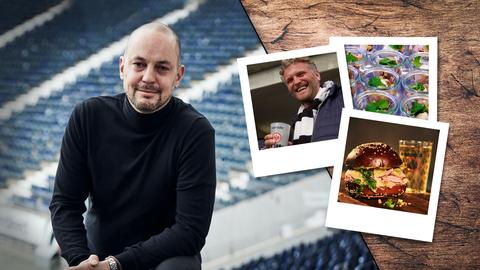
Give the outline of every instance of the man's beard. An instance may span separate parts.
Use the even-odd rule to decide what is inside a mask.
[[[133,96],[129,96],[129,99],[132,105],[138,111],[142,113],[152,113],[158,110],[164,105],[166,101],[163,100],[163,98],[159,92],[159,95],[157,99],[157,97],[150,99],[145,99],[145,101],[139,101],[136,97],[134,92]]]

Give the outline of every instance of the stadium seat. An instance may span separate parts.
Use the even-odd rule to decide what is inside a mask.
[[[316,270],[328,269],[345,270],[355,269],[370,270],[378,269],[368,249],[362,239],[359,233],[344,231],[340,231],[332,236],[320,239],[313,243],[302,243],[285,250],[269,257],[262,257],[252,260],[232,269],[233,270],[258,270],[262,269],[269,270],[289,270],[293,269]]]

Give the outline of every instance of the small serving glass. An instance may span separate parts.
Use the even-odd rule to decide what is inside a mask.
[[[413,95],[409,97],[408,97],[403,100],[402,100],[400,108],[400,113],[403,117],[404,116],[421,119],[428,120],[429,109],[429,105],[428,96],[424,95]]]
[[[368,90],[358,95],[354,98],[354,108],[360,110],[390,114],[394,115],[397,114],[398,107],[398,103],[396,98],[387,92],[383,91],[372,90]]]
[[[409,65],[411,69],[416,70],[424,70],[428,71],[429,69],[429,53],[427,52],[420,52],[412,54],[409,58]]]
[[[370,57],[370,60],[373,66],[378,67],[384,67],[393,69],[396,73],[400,75],[405,74],[409,71],[408,58],[401,53],[394,51],[383,50],[374,52]]]
[[[420,52],[429,52],[429,45],[409,45],[409,50],[412,54]]]
[[[403,77],[401,81],[403,89],[404,96],[407,97],[420,94],[423,95],[428,95],[429,83],[429,76],[428,71],[416,70],[407,74]]]
[[[369,64],[368,61],[366,50],[360,47],[356,46],[345,46],[345,52],[347,64],[353,66],[358,70],[362,70],[364,66]]]
[[[366,90],[371,90],[387,92],[393,96],[399,101],[401,98],[400,80],[400,76],[393,70],[388,68],[378,67],[365,70],[361,77],[362,81],[365,86]]]
[[[382,50],[391,51],[396,51],[401,53],[407,56],[411,54],[410,45],[395,45],[389,44],[391,45],[384,45],[382,48]]]
[[[358,81],[359,77],[359,73],[357,69],[356,68],[352,66],[348,66],[348,70],[349,80],[351,91],[352,96],[354,96],[356,92],[356,85]]]

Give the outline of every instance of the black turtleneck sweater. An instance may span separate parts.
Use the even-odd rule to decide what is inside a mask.
[[[95,253],[102,259],[109,255],[116,256],[124,270],[152,268],[167,258],[178,256],[192,256],[199,253],[205,242],[212,215],[216,182],[215,169],[214,131],[207,119],[190,106],[173,97],[164,108],[152,114],[142,114],[135,111],[123,93],[117,96],[92,98],[76,106],[71,116],[64,135],[53,195],[50,207],[55,237],[60,246],[62,256],[72,265],[76,265]],[[85,201],[89,197],[90,206],[84,220],[82,215],[86,210]]]

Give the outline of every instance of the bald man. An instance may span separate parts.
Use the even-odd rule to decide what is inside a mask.
[[[204,244],[209,228],[213,210],[216,181],[214,139],[214,130],[206,118],[189,105],[172,96],[173,89],[178,86],[183,76],[185,68],[180,62],[180,42],[177,36],[168,26],[158,23],[149,23],[138,28],[130,35],[125,52],[119,62],[119,72],[125,93],[117,95],[90,98],[76,106],[68,123],[63,140],[52,200],[50,206],[54,235],[60,247],[61,254],[67,261],[71,270],[93,269],[130,270],[201,269],[200,251]],[[89,202],[88,212],[84,205],[87,198]],[[85,218],[81,215],[86,211]]]

